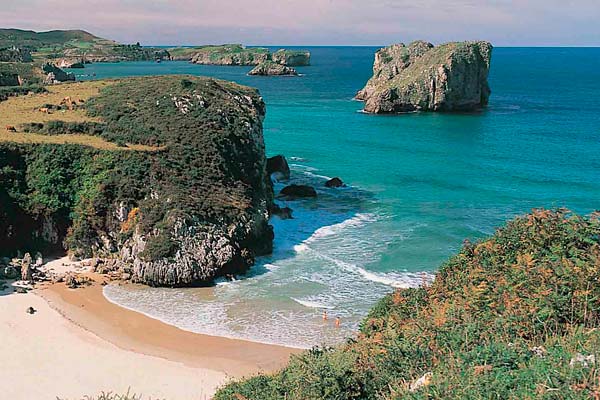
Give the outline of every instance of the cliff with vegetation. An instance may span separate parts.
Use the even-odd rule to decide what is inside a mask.
[[[281,49],[271,54],[271,60],[277,63],[288,66],[306,66],[310,65],[310,52],[303,50],[293,50]]]
[[[381,300],[363,322],[358,336],[337,348],[316,348],[293,357],[288,366],[275,375],[263,375],[225,386],[215,395],[216,400],[334,399],[338,400],[401,399],[591,399],[600,396],[598,360],[600,353],[600,213],[584,217],[575,215],[565,210],[549,211],[539,210],[510,222],[491,237],[476,243],[465,242],[461,251],[441,267],[432,285],[415,289],[401,289]]]
[[[59,30],[44,32],[38,32],[14,29],[0,29],[0,48],[16,48],[33,55],[33,58],[40,61],[66,59],[69,63],[80,62],[104,62],[139,61],[161,59],[169,59],[170,55],[166,49],[144,47],[139,44],[121,44],[111,40],[101,38],[81,30]]]
[[[248,48],[240,44],[228,44],[219,46],[208,46],[196,48],[196,52],[191,59],[191,63],[210,65],[237,65],[244,66],[257,65],[271,57],[268,49],[258,47],[252,48]]]
[[[297,76],[298,72],[294,68],[271,61],[264,61],[251,70],[248,74],[258,76]]]
[[[172,59],[177,60],[189,60],[193,63],[209,65],[230,65],[255,66],[268,61],[287,66],[303,66],[310,65],[310,52],[301,50],[288,50],[282,49],[272,53],[267,48],[257,47],[246,47],[240,44],[228,44],[226,45],[208,46],[189,48],[175,48],[169,49]]]
[[[454,42],[437,46],[421,41],[416,41],[407,46],[403,44],[397,44],[377,51],[373,68],[373,76],[362,90],[358,92],[356,99],[365,101],[364,111],[371,113],[392,113],[416,111],[440,111],[444,112],[476,110],[486,106],[491,92],[487,80],[491,62],[492,46],[487,42]]]
[[[251,265],[256,255],[271,252],[273,234],[267,220],[273,194],[267,174],[262,129],[265,107],[261,97],[253,89],[218,80],[185,76],[170,76],[67,84],[48,87],[45,95],[14,97],[0,103],[0,125],[8,128],[0,132],[0,228],[1,256],[12,256],[18,253],[66,249],[75,257],[100,257],[126,278],[152,285],[177,286],[200,284],[226,274],[242,273]]]

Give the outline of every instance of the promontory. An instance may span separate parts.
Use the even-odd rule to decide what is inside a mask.
[[[62,84],[45,87],[44,93],[12,97],[0,103],[0,241],[0,257],[11,257],[24,253],[66,251],[73,257],[95,257],[103,261],[103,267],[133,281],[158,286],[183,286],[207,283],[220,276],[245,272],[253,264],[254,256],[271,252],[273,232],[268,222],[268,210],[273,200],[273,191],[267,173],[262,127],[266,106],[256,90],[225,81],[191,76],[164,76]]]
[[[417,111],[439,111],[444,112],[476,110],[486,106],[491,92],[488,83],[488,75],[491,61],[492,45],[487,42],[453,42],[437,46],[423,41],[415,41],[409,45],[397,44],[378,50],[375,55],[372,77],[363,89],[358,92],[356,99],[365,101],[364,111],[377,114]]]

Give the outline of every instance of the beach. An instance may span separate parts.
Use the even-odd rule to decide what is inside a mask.
[[[38,285],[37,289],[26,294],[6,293],[0,296],[0,350],[3,360],[3,379],[13,383],[3,389],[3,395],[12,400],[25,399],[78,399],[106,392],[135,394],[154,399],[209,399],[217,388],[230,380],[263,372],[274,371],[283,366],[289,357],[298,350],[289,348],[191,333],[115,305],[107,301],[102,294],[102,276],[90,275],[96,282],[90,286],[70,290],[62,283]],[[31,306],[37,311],[32,315],[25,311]]]

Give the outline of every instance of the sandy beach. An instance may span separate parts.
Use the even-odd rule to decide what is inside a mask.
[[[209,399],[216,389],[230,379],[279,369],[297,349],[204,335],[187,332],[108,302],[103,296],[101,283],[105,278],[98,275],[90,275],[97,281],[92,286],[69,290],[64,284],[46,284],[27,294],[0,294],[0,353],[3,359],[3,379],[13,383],[3,388],[3,395],[12,400],[27,399],[76,399],[97,395],[101,392],[132,393],[154,399]],[[26,313],[28,306],[37,310],[33,315]]]

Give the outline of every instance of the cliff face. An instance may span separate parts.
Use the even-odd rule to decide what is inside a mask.
[[[247,74],[251,75],[274,76],[296,76],[298,75],[297,71],[293,68],[271,61],[265,61],[258,65],[254,68]]]
[[[50,94],[39,98],[40,106],[67,96],[84,100],[77,108],[45,117],[58,120],[17,126],[17,133],[0,133],[0,230],[0,256],[63,247],[76,257],[99,257],[134,281],[156,286],[179,286],[200,284],[229,273],[242,273],[253,264],[254,256],[271,252],[273,234],[268,222],[268,209],[272,203],[273,193],[267,174],[262,128],[265,109],[262,99],[255,90],[231,83],[205,78],[180,76],[90,82],[50,87]],[[28,128],[27,143],[19,143],[22,130]],[[34,101],[35,97],[10,99],[6,102]],[[62,133],[56,145],[50,140]],[[33,109],[28,102],[22,109]],[[40,114],[30,111],[33,119]]]
[[[306,66],[310,65],[310,52],[301,50],[297,51],[293,50],[280,49],[272,54],[271,59],[275,62],[283,65],[292,66]]]
[[[373,68],[373,76],[362,90],[358,92],[356,99],[365,101],[364,111],[372,113],[392,113],[414,111],[466,111],[478,109],[486,106],[491,92],[487,80],[491,61],[492,45],[487,42],[466,42],[448,43],[435,47],[429,43],[418,41],[409,45],[397,44],[377,51]]]
[[[247,48],[239,44],[231,44],[233,45],[213,46],[207,46],[202,48],[198,48],[196,53],[191,58],[191,63],[210,65],[233,65],[246,66],[257,65],[269,59],[270,54],[267,48]]]

